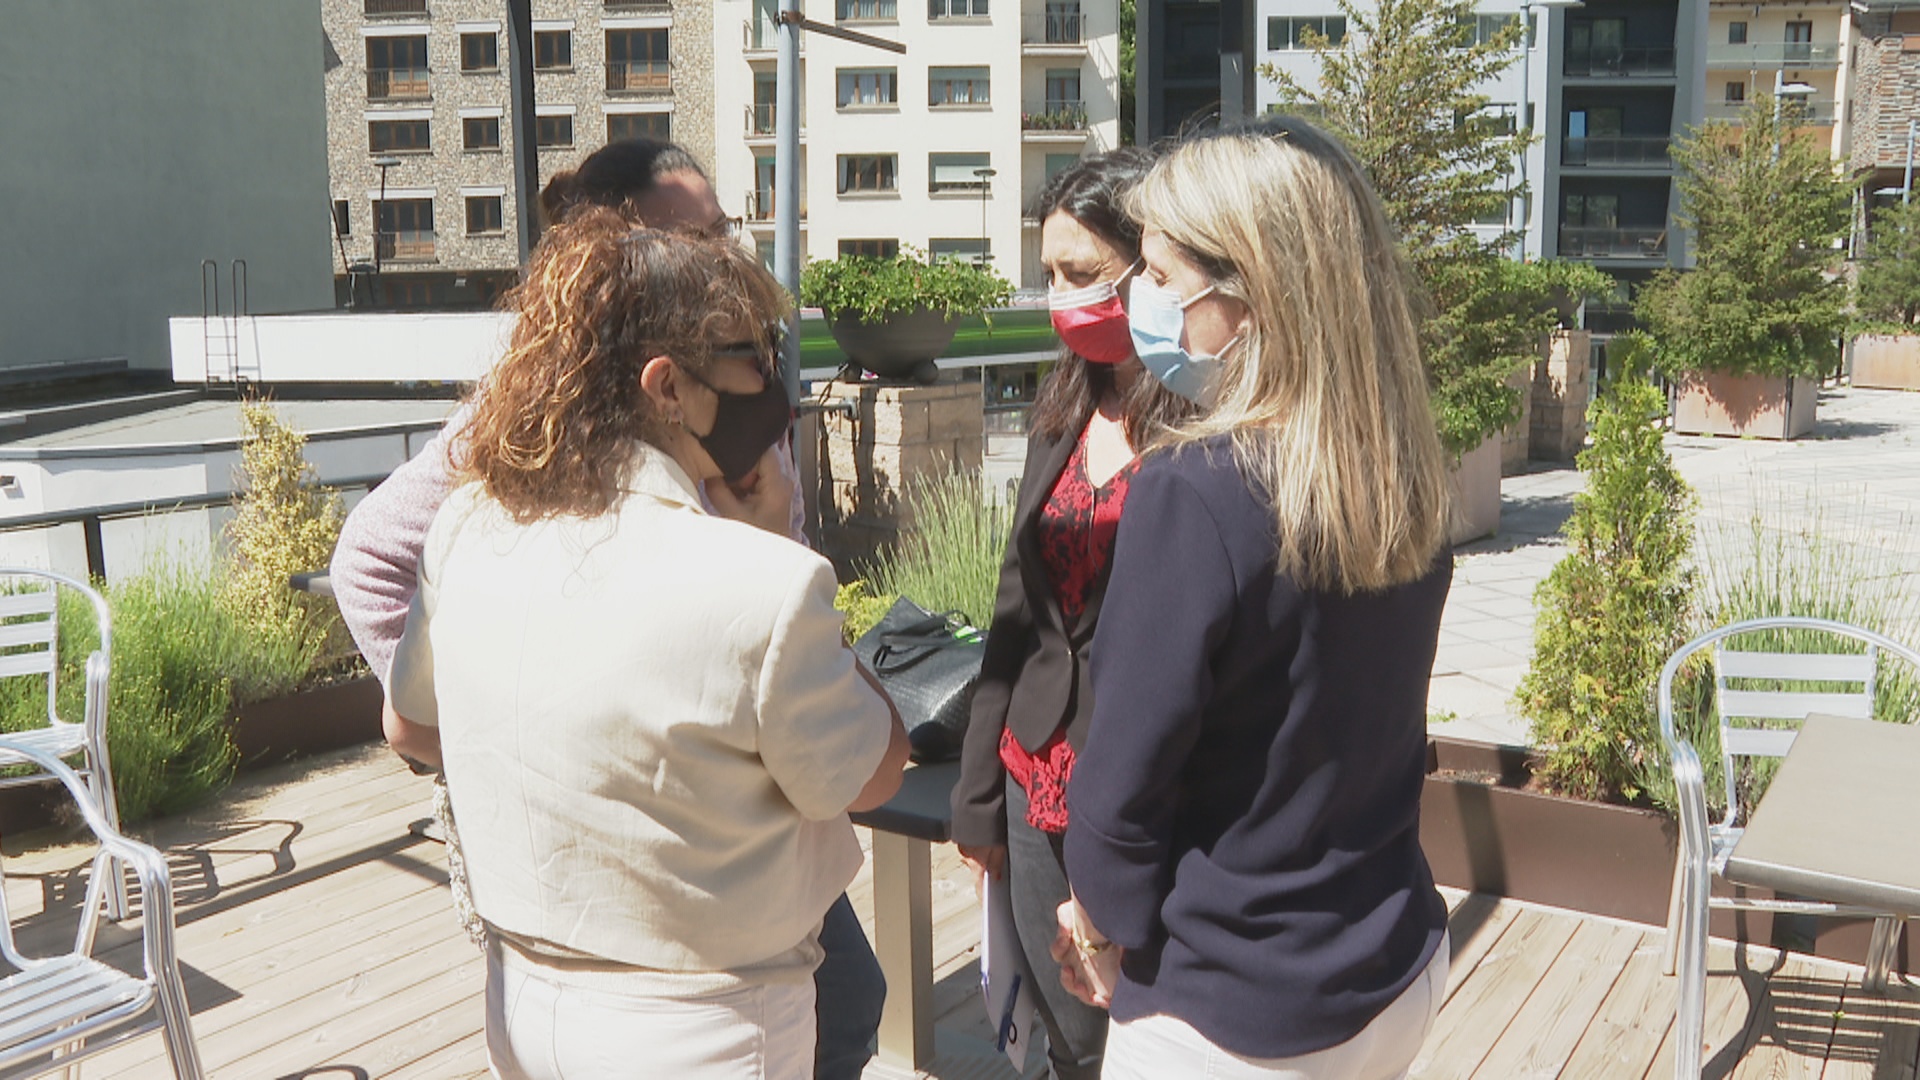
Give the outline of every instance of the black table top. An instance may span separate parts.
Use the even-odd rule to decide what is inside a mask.
[[[878,830],[933,842],[948,842],[951,837],[951,792],[959,776],[959,763],[949,763],[909,766],[905,771],[901,790],[888,802],[872,810],[851,814],[852,822]]]

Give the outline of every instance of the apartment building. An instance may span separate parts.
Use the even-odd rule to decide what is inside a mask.
[[[322,0],[334,270],[340,303],[391,308],[486,306],[514,280],[519,259],[506,0]],[[542,182],[613,139],[642,135],[673,139],[709,166],[714,162],[712,1],[704,0],[532,0],[535,115],[531,124]]]
[[[887,255],[912,247],[932,256],[987,260],[1018,287],[1039,288],[1038,223],[1024,217],[1024,207],[1049,176],[1086,155],[1118,145],[1117,0],[807,0],[804,15],[906,45],[904,55],[824,35],[803,35],[801,59],[801,245],[804,258],[831,259],[844,252]],[[773,248],[777,37],[771,0],[714,0],[715,177],[724,209],[743,218],[746,232],[769,262]]]
[[[1853,21],[1848,4],[1773,0],[1737,2],[1711,0],[1705,63],[1705,118],[1710,121],[1735,122],[1749,101],[1759,94],[1775,95],[1778,107],[1792,110],[1800,125],[1827,141],[1836,160],[1844,160],[1849,153],[1852,113]]]

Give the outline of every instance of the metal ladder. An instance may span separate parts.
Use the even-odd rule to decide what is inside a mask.
[[[259,377],[257,354],[250,371],[241,370],[239,345],[240,321],[247,315],[247,265],[244,259],[232,259],[229,268],[229,286],[234,310],[223,314],[217,261],[211,258],[202,260],[202,310],[204,373],[205,384],[210,387],[217,383],[231,383],[240,386]]]

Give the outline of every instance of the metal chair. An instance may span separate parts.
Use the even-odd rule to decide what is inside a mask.
[[[1742,835],[1748,808],[1741,804],[1738,782],[1740,758],[1783,758],[1792,747],[1800,724],[1812,712],[1871,720],[1877,664],[1882,652],[1902,658],[1920,672],[1920,654],[1878,633],[1831,620],[1782,615],[1720,626],[1685,643],[1665,663],[1658,684],[1658,712],[1662,737],[1672,763],[1679,816],[1679,852],[1669,913],[1664,971],[1680,974],[1676,1035],[1676,1077],[1700,1076],[1704,1022],[1705,956],[1711,909],[1759,910],[1773,913],[1876,917],[1865,979],[1869,988],[1884,988],[1897,946],[1901,921],[1883,912],[1822,901],[1766,900],[1712,895],[1713,878],[1726,878],[1728,859]],[[1769,630],[1818,631],[1866,645],[1864,654],[1761,652],[1714,649],[1715,688],[1727,810],[1721,822],[1709,821],[1703,770],[1696,749],[1677,733],[1673,712],[1673,680],[1690,657],[1731,637]],[[1858,688],[1829,692],[1744,688],[1756,680],[1777,683],[1824,683]]]
[[[0,740],[0,746],[12,759],[32,764],[66,787],[101,848],[94,858],[72,952],[45,957],[25,956],[15,939],[4,890],[0,887],[0,956],[18,972],[0,980],[0,1079],[27,1078],[65,1069],[70,1080],[77,1078],[76,1062],[157,1029],[163,1032],[175,1076],[181,1080],[199,1080],[203,1074],[191,1030],[188,1007],[174,949],[174,916],[170,876],[164,856],[151,846],[125,838],[108,822],[84,781],[56,757],[25,744]],[[140,884],[144,977],[130,975],[92,958],[91,951],[110,880],[124,880],[122,865],[132,868]]]
[[[47,726],[5,734],[7,742],[63,759],[81,754],[79,771],[108,822],[117,830],[119,823],[109,762],[106,725],[111,654],[111,617],[104,597],[84,582],[54,572],[23,568],[0,567],[0,679],[44,679],[46,687]],[[91,607],[99,642],[84,664],[84,696],[80,721],[64,721],[59,714],[59,601],[62,588],[78,594]],[[127,915],[125,881],[115,881],[109,896],[109,917],[119,921]],[[43,773],[0,778],[0,788],[47,782],[53,778]],[[32,765],[25,756],[0,750],[0,766]]]

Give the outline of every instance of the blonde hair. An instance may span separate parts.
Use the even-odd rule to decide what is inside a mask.
[[[1214,408],[1160,441],[1166,447],[1229,434],[1238,466],[1272,499],[1280,572],[1309,587],[1354,592],[1379,590],[1425,576],[1446,540],[1448,470],[1430,410],[1414,295],[1385,214],[1357,162],[1338,144],[1309,126],[1289,121],[1285,127],[1211,135],[1184,143],[1162,159],[1129,198],[1133,213],[1208,274],[1221,294],[1242,300],[1251,310],[1250,328],[1224,358]]]

